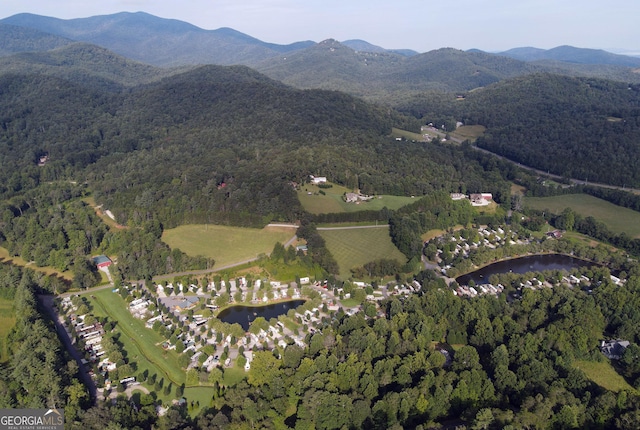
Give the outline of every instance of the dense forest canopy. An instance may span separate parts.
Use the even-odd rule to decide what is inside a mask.
[[[568,177],[623,186],[640,186],[640,172],[637,162],[640,158],[637,143],[640,139],[640,89],[639,85],[585,78],[572,78],[547,74],[536,74],[509,80],[466,94],[463,100],[442,96],[415,98],[400,109],[439,124],[450,117],[468,125],[479,124],[488,128],[477,141],[477,145],[526,165]]]
[[[393,125],[416,131],[420,123],[383,107],[369,104],[338,92],[293,89],[271,80],[247,68],[207,66],[119,93],[103,90],[49,76],[33,75],[3,75],[0,103],[4,106],[0,139],[2,143],[2,197],[9,198],[19,196],[42,182],[65,179],[88,183],[97,201],[113,212],[122,224],[139,224],[154,217],[168,227],[187,222],[215,222],[242,225],[262,225],[272,219],[296,220],[301,210],[291,183],[305,181],[309,174],[321,174],[332,180],[366,192],[402,195],[423,195],[435,190],[455,191],[460,190],[478,191],[496,187],[496,176],[486,177],[485,168],[456,149],[409,142],[398,142],[387,137]],[[35,165],[44,156],[48,157],[44,166]]]

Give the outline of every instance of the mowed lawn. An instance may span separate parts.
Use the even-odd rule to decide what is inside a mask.
[[[468,126],[462,126],[458,127],[455,131],[450,133],[454,137],[460,139],[466,140],[467,139],[473,142],[480,136],[484,135],[485,127],[481,125],[472,125]]]
[[[137,368],[134,376],[147,369],[150,375],[157,374],[157,380],[164,379],[165,384],[171,382],[174,388],[185,382],[186,375],[178,363],[178,354],[174,351],[165,351],[161,346],[165,339],[154,331],[146,328],[144,321],[134,318],[128,309],[128,305],[119,294],[113,292],[109,289],[104,289],[93,293],[88,297],[93,307],[92,314],[97,317],[105,317],[112,322],[116,322],[115,331],[120,332],[119,342],[123,344],[128,360],[136,363]]]
[[[285,243],[294,236],[296,232],[295,228],[273,227],[267,227],[260,229],[233,227],[214,225],[184,225],[173,229],[165,230],[161,239],[172,248],[177,248],[189,255],[194,256],[201,255],[215,260],[215,268],[255,258],[260,254],[267,254],[271,252],[276,242]]]
[[[596,384],[608,390],[616,393],[622,390],[626,390],[632,392],[636,391],[621,375],[616,372],[612,365],[608,362],[575,361],[574,366],[583,371],[588,378]]]
[[[185,382],[186,374],[178,362],[178,354],[174,351],[165,351],[161,345],[166,339],[152,330],[146,328],[144,322],[133,317],[129,311],[127,303],[117,294],[108,289],[95,292],[88,297],[93,306],[92,313],[96,316],[105,316],[111,321],[118,321],[114,330],[121,334],[118,340],[123,344],[126,356],[130,362],[135,362],[137,366],[134,377],[146,369],[149,375],[156,374],[156,380],[163,379],[163,387],[171,383],[172,389],[169,395],[164,394],[164,390],[155,393],[166,403],[175,398],[176,387]],[[214,388],[210,386],[186,386],[183,397],[189,402],[196,401],[201,405],[192,411],[190,415],[194,416],[203,408],[210,407],[214,392]],[[154,387],[145,384],[151,391],[155,391]]]
[[[325,239],[327,247],[330,251],[338,263],[340,270],[340,277],[347,280],[351,275],[350,269],[378,259],[395,259],[402,263],[406,263],[406,258],[395,246],[392,242],[389,233],[388,227],[384,228],[355,228],[332,230],[319,230],[320,235]]]
[[[16,320],[13,308],[13,300],[0,298],[0,362],[6,362],[9,358],[9,352],[7,349],[7,336],[15,324]]]
[[[584,217],[591,216],[602,222],[613,232],[618,234],[624,232],[630,236],[636,238],[640,237],[640,213],[624,207],[618,206],[604,200],[585,194],[570,194],[557,196],[537,198],[529,197],[525,198],[525,206],[539,210],[548,210],[556,214],[560,214],[566,207],[571,207],[573,211],[580,214]]]
[[[330,188],[319,188],[318,186],[310,184],[303,184],[298,191],[298,198],[305,210],[313,214],[353,212],[368,210],[378,211],[385,207],[389,209],[395,210],[401,207],[414,202],[415,198],[400,196],[384,195],[376,196],[372,199],[365,202],[355,203],[346,203],[343,198],[344,194],[353,191],[344,187],[335,184]],[[324,194],[320,193],[321,190]]]

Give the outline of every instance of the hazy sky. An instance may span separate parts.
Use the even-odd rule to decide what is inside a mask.
[[[563,45],[640,53],[640,1],[636,0],[509,0],[0,0],[0,18],[24,12],[66,19],[103,15],[124,11],[142,11],[164,18],[172,18],[188,22],[204,29],[230,27],[264,41],[283,44],[304,40],[320,41],[329,38],[340,40],[362,39],[385,48],[407,48],[422,52],[443,47],[465,49],[476,48],[488,51],[496,51],[525,46],[548,48]]]

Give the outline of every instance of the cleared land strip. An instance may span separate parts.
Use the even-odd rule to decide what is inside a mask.
[[[341,227],[318,227],[317,230],[320,231],[343,230],[358,229],[380,228],[388,228],[390,224],[381,224],[379,225],[355,226]]]
[[[180,369],[172,368],[170,361],[161,357],[159,360],[154,359],[154,355],[160,355],[157,346],[153,345],[154,350],[150,350],[150,345],[139,341],[136,336],[143,336],[142,332],[133,333],[137,330],[131,321],[133,318],[129,313],[129,319],[119,311],[120,315],[115,315],[112,311],[111,307],[106,305],[98,296],[93,296],[92,299],[110,319],[117,322],[116,328],[121,330],[123,334],[128,338],[138,351],[142,359],[146,360],[163,374],[170,381],[178,386],[185,382],[184,373]],[[135,351],[127,351],[130,357],[135,355]],[[125,312],[129,311],[125,308]],[[139,364],[138,368],[142,367]]]

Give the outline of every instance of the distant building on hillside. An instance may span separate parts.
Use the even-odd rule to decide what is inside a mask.
[[[619,360],[626,349],[630,344],[630,342],[625,340],[615,340],[605,341],[603,340],[600,347],[601,351],[607,358],[612,359]]]
[[[327,178],[323,176],[316,177],[312,175],[310,175],[311,181],[311,183],[315,185],[322,184],[327,182]]]
[[[108,267],[112,264],[112,262],[107,256],[103,255],[99,255],[92,258],[93,263],[96,264],[97,268],[100,269]]]
[[[492,200],[492,194],[490,193],[478,193],[474,194],[471,194],[470,197],[471,204],[474,206],[485,206],[489,204]]]

